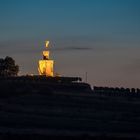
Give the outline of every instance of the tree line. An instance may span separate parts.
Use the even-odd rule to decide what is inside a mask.
[[[120,87],[122,88],[115,87],[117,88],[109,87],[99,87],[95,86],[93,87],[93,91],[96,95],[96,93],[102,95],[109,95],[112,96],[112,95],[116,96],[114,95],[119,96],[140,96],[140,89],[138,88],[134,89],[136,88],[126,88]]]

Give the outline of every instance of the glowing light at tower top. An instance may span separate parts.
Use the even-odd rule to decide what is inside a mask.
[[[46,42],[46,48],[50,47],[49,46],[49,43],[51,42],[47,41]]]

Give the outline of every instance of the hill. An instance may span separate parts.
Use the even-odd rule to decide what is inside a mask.
[[[19,93],[18,89],[15,95],[11,90],[11,95],[9,90],[5,96],[1,91],[0,104],[0,139],[7,139],[11,138],[18,139],[24,139],[28,138],[33,139],[37,138],[48,139],[59,139],[57,138],[66,139],[133,139],[140,138],[140,108],[140,99],[135,97],[108,96],[95,94],[94,92],[87,92],[87,87],[86,90],[75,90],[71,91],[61,90],[58,93],[58,90],[44,92],[38,91],[30,90],[20,91]],[[36,82],[32,85],[32,89],[35,89],[34,86],[37,86]],[[22,84],[16,85],[17,87],[23,85],[22,89],[24,89],[23,81]],[[68,83],[63,85],[74,85],[74,83]],[[25,83],[28,81],[24,81],[25,87],[30,84]],[[13,84],[21,83],[17,80],[18,82],[14,81]],[[86,84],[82,83],[82,86],[87,86]],[[75,83],[75,84],[79,85],[81,83]],[[13,91],[17,88],[13,88]],[[1,84],[5,82],[1,82]]]

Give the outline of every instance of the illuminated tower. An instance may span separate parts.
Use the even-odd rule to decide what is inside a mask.
[[[39,68],[38,66],[39,75],[46,75],[48,77],[53,77],[54,75],[53,64],[54,66],[54,61],[49,59],[49,53],[51,53],[47,50],[48,51],[43,51],[43,60],[39,60]],[[46,47],[47,49],[49,45],[49,41],[46,41]]]

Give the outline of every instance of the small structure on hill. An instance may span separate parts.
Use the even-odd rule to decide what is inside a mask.
[[[49,58],[50,52],[51,51],[46,50],[44,51],[43,52],[43,59],[41,60],[39,60],[39,68],[38,66],[39,75],[46,75],[48,77],[54,77],[54,60],[52,60]],[[50,47],[49,46],[49,41],[46,41],[46,48]]]

